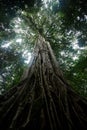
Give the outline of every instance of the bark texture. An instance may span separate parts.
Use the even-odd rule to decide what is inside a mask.
[[[12,88],[7,92],[4,95],[0,96],[0,129],[3,130],[11,130],[9,129],[16,130],[66,130],[79,130],[79,129],[83,130],[87,130],[87,100],[83,99],[72,90],[70,86],[66,81],[63,76],[61,71],[60,71],[59,67],[52,50],[49,44],[41,37],[40,36],[35,46],[33,55],[31,61],[29,65],[29,69],[27,72],[22,78],[21,82],[16,86]]]

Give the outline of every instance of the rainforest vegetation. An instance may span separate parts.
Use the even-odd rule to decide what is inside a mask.
[[[0,0],[0,130],[22,130],[37,130],[60,130],[87,129],[87,2],[84,0],[14,0]]]

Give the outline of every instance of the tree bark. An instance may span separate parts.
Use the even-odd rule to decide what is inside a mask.
[[[3,130],[11,130],[9,129],[16,130],[37,130],[66,130],[76,130],[81,129],[86,130],[87,128],[87,100],[81,97],[73,91],[71,86],[66,82],[60,69],[49,43],[44,40],[40,35],[35,46],[32,58],[29,64],[29,69],[26,74],[22,77],[22,79],[18,85],[13,87],[7,92],[4,95],[0,96],[0,129]]]

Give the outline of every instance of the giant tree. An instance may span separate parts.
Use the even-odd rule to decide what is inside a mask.
[[[38,28],[41,27],[37,25],[30,15],[29,17],[24,18],[29,24],[32,28],[37,33],[37,37],[31,59],[29,65],[28,69],[24,74],[21,79],[21,80],[18,85],[15,86],[8,90],[5,94],[0,96],[0,127],[2,130],[6,129],[7,130],[11,129],[16,130],[26,129],[35,130],[35,129],[42,130],[48,129],[49,130],[58,130],[58,129],[62,130],[66,129],[68,130],[87,129],[87,100],[79,96],[72,88],[69,84],[64,77],[62,72],[60,69],[56,59],[52,50],[49,41],[53,42],[47,38],[44,33],[43,28]],[[51,28],[53,24],[54,23],[51,23]],[[46,35],[48,34],[47,32]]]
[[[61,70],[60,70],[52,50],[49,43],[45,41],[43,37],[39,36],[37,41],[35,47],[32,58],[29,65],[29,69],[25,75],[23,77],[22,81],[16,86],[12,88],[5,94],[0,97],[0,126],[2,129],[15,129],[13,130],[20,129],[29,129],[33,130],[37,128],[38,129],[50,129],[54,130],[60,129],[62,130],[66,128],[67,129],[82,129],[82,128],[86,129],[87,127],[87,116],[86,118],[87,112],[87,100],[83,99],[72,90],[71,86],[67,83],[62,74]]]

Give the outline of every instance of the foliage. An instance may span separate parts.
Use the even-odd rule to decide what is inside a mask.
[[[10,48],[2,48],[4,47],[0,48],[0,93],[1,93],[8,89],[13,85],[15,85],[19,82],[21,74],[24,72],[22,72],[23,70],[23,65],[20,64],[23,64],[23,57],[22,59],[21,54]]]
[[[82,47],[83,46],[87,45],[87,36],[86,38],[87,34],[87,29],[86,31],[87,23],[87,2],[84,0],[67,0],[69,1],[63,0],[58,0],[60,1],[59,4],[59,12],[63,14],[62,17],[62,21],[64,25],[65,23],[65,29],[69,30],[70,29],[72,28],[73,30],[77,32],[77,31],[79,32],[78,37],[77,37],[79,41],[78,44],[78,45]]]
[[[78,60],[76,62],[75,60],[74,67],[73,65],[71,69],[67,69],[69,70],[65,72],[65,76],[67,77],[69,81],[72,85],[75,90],[84,96],[87,97],[87,75],[86,77],[87,73],[87,52],[85,51],[83,51],[81,55],[80,55]]]

